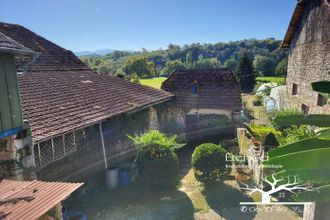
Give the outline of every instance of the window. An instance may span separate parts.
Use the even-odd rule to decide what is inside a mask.
[[[309,107],[307,105],[303,104],[301,106],[301,112],[305,115],[307,115],[309,111]]]
[[[293,82],[292,91],[292,95],[296,95],[298,92],[298,85],[294,83]]]
[[[198,91],[197,83],[194,82],[191,88],[191,94],[193,95],[197,95]]]
[[[317,105],[319,106],[323,106],[327,104],[327,98],[326,98],[323,96],[319,94],[318,93]]]

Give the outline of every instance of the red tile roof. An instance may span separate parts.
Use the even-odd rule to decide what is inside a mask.
[[[36,219],[42,216],[60,202],[64,200],[73,192],[83,185],[83,183],[71,183],[53,182],[31,181],[22,181],[4,180],[0,180],[0,200],[2,201],[6,200],[7,202],[0,205],[0,219],[12,220],[25,219]],[[25,200],[19,198],[17,202],[8,202],[8,201],[18,199],[16,198],[29,197],[30,199]]]
[[[162,85],[162,89],[163,89],[176,95],[177,104],[190,108],[205,108],[226,109],[237,110],[242,109],[240,85],[233,72],[227,69],[211,69],[209,70],[185,70],[175,71]],[[198,89],[198,95],[193,95],[191,90],[194,83]]]
[[[28,120],[32,128],[32,137],[35,142],[39,141],[79,128],[90,125],[117,115],[135,110],[169,100],[174,96],[167,92],[132,83],[120,78],[112,76],[100,74],[90,69],[76,57],[73,53],[62,48],[26,29],[20,26],[0,23],[0,31],[27,47],[42,54],[38,58],[29,68],[28,74],[23,75],[19,75],[19,85],[23,110],[24,118]],[[18,58],[17,63],[26,62]]]

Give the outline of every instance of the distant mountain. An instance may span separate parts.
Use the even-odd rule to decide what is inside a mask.
[[[84,51],[74,52],[76,56],[103,56],[110,53],[114,51],[114,49],[98,49],[100,50],[88,51]]]

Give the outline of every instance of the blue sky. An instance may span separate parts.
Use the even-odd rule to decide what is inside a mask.
[[[112,49],[141,50],[141,48],[152,49],[166,48],[169,43],[183,45],[195,42],[208,43],[254,38],[260,39],[270,37],[282,39],[288,26],[295,4],[297,0],[278,0],[274,1],[266,0],[1,0],[0,13],[0,21],[19,24],[24,26],[65,48],[75,51],[103,49],[107,48]]]

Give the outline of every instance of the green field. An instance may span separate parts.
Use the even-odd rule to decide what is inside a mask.
[[[163,82],[168,78],[164,77],[154,77],[156,78],[146,79],[141,79],[140,82],[143,86],[144,85],[148,86],[158,89],[162,88],[161,87],[162,82]]]
[[[257,77],[256,80],[263,83],[275,83],[284,84],[285,80],[285,76],[280,76],[276,77]]]

